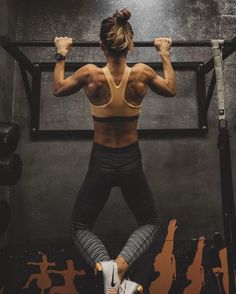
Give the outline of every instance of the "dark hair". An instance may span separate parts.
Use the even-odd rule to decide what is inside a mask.
[[[103,42],[106,48],[111,55],[122,55],[127,53],[133,46],[133,30],[131,24],[127,21],[130,19],[131,15],[130,11],[126,9],[123,9],[119,11],[117,10],[113,17],[109,17],[103,20],[101,25],[100,36],[101,41]]]

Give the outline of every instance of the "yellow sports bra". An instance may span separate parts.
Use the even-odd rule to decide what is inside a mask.
[[[110,89],[111,95],[110,100],[105,104],[97,106],[91,103],[90,102],[90,107],[94,120],[101,121],[122,119],[127,120],[133,120],[138,118],[140,110],[142,103],[136,106],[127,101],[124,96],[127,84],[131,71],[131,67],[126,66],[123,76],[119,85],[116,85],[109,70],[107,66],[102,68]]]

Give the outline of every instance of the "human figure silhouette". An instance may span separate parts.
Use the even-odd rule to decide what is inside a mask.
[[[4,294],[4,289],[3,286],[0,290],[0,294]]]
[[[35,262],[29,262],[26,264],[31,265],[36,265],[40,267],[40,273],[36,274],[32,274],[29,278],[25,285],[22,289],[29,288],[29,287],[33,280],[36,280],[37,287],[41,290],[40,294],[44,294],[46,289],[49,289],[52,285],[52,281],[49,276],[48,273],[48,267],[57,265],[53,262],[48,262],[47,256],[43,254],[42,258],[42,262],[37,263]]]
[[[222,293],[222,289],[223,291],[220,281],[220,275],[221,273],[223,277],[222,278],[223,286],[225,293],[225,294],[229,294],[229,276],[228,269],[227,250],[225,246],[224,246],[222,237],[219,233],[215,233],[213,238],[214,244],[215,242],[215,247],[218,251],[219,253],[219,257],[221,266],[219,267],[214,267],[212,270],[217,279],[217,282],[220,293]]]
[[[175,256],[173,255],[174,237],[175,232],[177,228],[176,223],[176,219],[174,219],[169,222],[168,228],[168,232],[161,252],[156,256],[154,265],[154,269],[160,273],[160,275],[156,280],[152,282],[150,288],[149,287],[150,293],[151,294],[168,294],[169,291],[171,287],[172,283],[176,278],[176,265]]]
[[[53,270],[49,270],[48,273],[53,273],[62,275],[64,279],[65,283],[65,285],[64,286],[60,286],[52,287],[50,290],[49,294],[79,294],[76,289],[74,283],[74,278],[77,276],[83,276],[87,273],[83,270],[78,271],[76,269],[75,271],[74,265],[72,260],[67,260],[67,269],[63,271]]]
[[[205,237],[200,237],[198,242],[197,251],[194,258],[192,265],[189,266],[186,274],[187,280],[190,280],[191,282],[184,290],[183,294],[200,294],[203,287],[205,283],[204,274],[204,269],[202,265],[203,247],[204,249],[205,243]]]

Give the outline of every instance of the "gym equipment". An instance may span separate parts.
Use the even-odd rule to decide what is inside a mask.
[[[19,41],[21,40],[14,41],[3,35],[0,39],[0,44],[13,58],[19,62],[20,68],[31,113],[31,135],[35,138],[55,138],[66,137],[93,138],[93,130],[89,129],[77,130],[40,130],[40,101],[41,79],[43,72],[53,71],[55,62],[32,62],[23,52],[20,47],[54,47],[54,41]],[[205,75],[215,67],[213,59],[205,64],[202,62],[173,62],[173,67],[177,70],[190,70],[196,72],[197,84],[198,114],[198,128],[160,129],[138,129],[139,138],[156,138],[162,136],[171,136],[175,135],[182,136],[202,136],[206,135],[208,131],[207,116],[208,109],[215,84],[213,80],[206,96]],[[189,40],[183,41],[173,40],[172,47],[211,47],[211,40]],[[236,38],[229,40],[224,40],[223,59],[227,58],[231,54],[236,50]],[[82,42],[73,41],[73,47],[99,47],[101,43],[92,41],[88,42]],[[134,47],[154,47],[154,41],[138,41],[134,42]],[[84,65],[84,63],[66,62],[66,69],[73,71]],[[161,63],[146,63],[157,69],[161,68]],[[28,79],[27,71],[32,77],[32,82]],[[99,66],[103,66],[103,63],[94,63]]]
[[[20,178],[22,173],[22,169],[23,165],[20,156],[17,154],[11,154],[13,155],[2,157],[0,159],[0,185],[14,185],[18,182]]]
[[[10,221],[11,214],[11,210],[9,205],[7,201],[0,201],[0,234],[4,234],[6,231]]]
[[[18,125],[11,123],[4,122],[0,122],[0,157],[9,155],[15,151],[20,137],[20,128]]]
[[[198,89],[204,101],[201,100],[200,107],[203,113],[199,120],[199,128],[195,129],[181,129],[176,131],[176,129],[166,130],[144,130],[139,133],[140,137],[156,137],[162,135],[203,135],[207,133],[207,113],[213,94],[216,83],[219,108],[219,127],[218,146],[220,158],[221,185],[222,189],[222,207],[224,223],[224,230],[228,254],[230,293],[236,293],[234,276],[236,269],[236,221],[234,201],[232,176],[229,135],[225,113],[224,100],[222,61],[236,51],[236,37],[231,40],[222,40],[178,41],[173,40],[172,47],[212,47],[214,57],[206,63],[202,63],[197,69],[198,81]],[[18,47],[53,47],[55,42],[47,41],[12,41],[6,36],[2,36],[0,40],[1,45],[13,58],[19,62],[22,76],[31,112],[31,128],[32,134],[36,137],[40,135],[46,137],[70,135],[69,136],[79,135],[82,138],[88,137],[92,138],[93,132],[85,131],[40,131],[39,126],[40,90],[41,86],[41,73],[43,68],[49,71],[53,67],[53,63],[32,63]],[[74,42],[73,47],[100,47],[99,42]],[[205,75],[215,68],[207,93],[205,85]],[[134,42],[134,46],[139,47],[153,47],[153,41]],[[72,69],[84,65],[76,63],[67,63],[67,68]],[[32,86],[29,82],[26,71],[32,75]],[[183,67],[187,67],[185,63],[173,63],[174,67],[177,65]],[[187,63],[192,67],[193,63]]]

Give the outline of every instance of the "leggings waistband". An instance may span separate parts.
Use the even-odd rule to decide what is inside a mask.
[[[92,150],[94,151],[109,152],[120,153],[124,153],[134,151],[138,151],[140,150],[139,146],[139,142],[137,140],[137,142],[130,144],[126,146],[118,147],[112,147],[106,146],[93,142]]]

